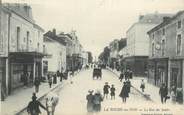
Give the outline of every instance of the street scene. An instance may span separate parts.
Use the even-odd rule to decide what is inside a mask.
[[[44,1],[40,0],[0,0],[0,76],[1,94],[0,115],[183,115],[184,111],[184,34],[184,0],[170,0],[166,1],[152,0],[131,0],[127,1],[117,0],[52,0],[48,0]]]

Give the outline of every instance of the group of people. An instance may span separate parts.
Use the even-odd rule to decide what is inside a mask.
[[[45,106],[37,100],[37,98],[36,93],[33,93],[32,97],[32,101],[29,102],[27,107],[27,111],[29,115],[37,115],[41,114],[41,112],[40,107],[46,111],[47,113],[47,115],[54,115],[56,105],[58,104],[59,100],[59,99],[58,95],[52,92],[50,92],[45,98],[46,102],[46,106]]]
[[[119,95],[122,99],[122,102],[125,103],[126,103],[126,99],[130,96],[129,95],[131,88],[131,83],[129,79],[127,79],[127,80],[123,82],[123,86]]]
[[[101,110],[101,102],[103,101],[103,97],[100,92],[99,90],[96,90],[95,94],[92,93],[95,91],[91,90],[87,91],[90,93],[86,96],[87,104],[87,111],[90,113],[96,112],[100,112]]]
[[[105,84],[103,88],[104,98],[108,99],[109,89],[110,91],[111,100],[114,99],[115,99],[115,92],[116,90],[113,84],[112,83],[111,88],[109,84],[108,86],[108,82],[105,82]]]
[[[57,80],[59,77],[61,83],[65,77],[64,74],[64,73],[57,71],[56,74],[51,74],[53,75],[49,74],[48,73],[47,77],[50,89],[52,86],[52,84],[57,84]]]
[[[119,78],[120,81],[122,82],[122,81],[125,77],[125,80],[130,79],[134,78],[133,77],[133,72],[131,70],[127,69],[125,72],[121,72]]]

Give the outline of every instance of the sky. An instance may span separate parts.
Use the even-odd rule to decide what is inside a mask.
[[[160,13],[175,13],[180,10],[184,10],[184,0],[1,0],[4,2],[12,2],[27,3],[31,5],[33,12],[33,17],[37,24],[44,28],[46,32],[56,27],[57,32],[69,32],[72,30],[76,30],[76,33],[85,51],[92,51],[93,56],[98,56],[105,46],[108,46],[109,43],[115,39],[118,39],[126,37],[126,32],[130,26],[138,20],[139,15],[143,15],[143,14],[159,12]]]

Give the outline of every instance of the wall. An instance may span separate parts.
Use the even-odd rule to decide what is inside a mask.
[[[3,8],[0,13],[1,13],[1,20],[0,21],[1,25],[0,28],[1,26],[0,31],[1,29],[0,38],[0,57],[7,57],[8,55],[8,19],[9,15],[8,12],[6,12]]]
[[[135,53],[134,52],[135,56],[148,56],[149,54],[149,36],[147,34],[148,31],[156,25],[154,24],[138,23],[137,25],[136,23],[135,30],[135,42],[134,46],[135,45],[134,47]]]
[[[43,59],[47,61],[48,61],[48,71],[55,72],[58,70],[61,71],[62,66],[65,71],[66,67],[66,47],[61,45],[61,44],[55,41],[51,41],[53,42],[45,42],[46,48],[46,50],[49,52],[47,53],[52,55],[52,57],[50,58]],[[53,49],[55,50],[52,50]]]

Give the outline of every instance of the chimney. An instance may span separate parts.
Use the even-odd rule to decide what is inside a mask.
[[[139,17],[139,21],[143,19],[144,15],[140,15]]]
[[[53,32],[54,37],[56,34],[56,29],[54,27]]]
[[[166,22],[170,20],[172,18],[168,17],[163,17],[163,22]]]

